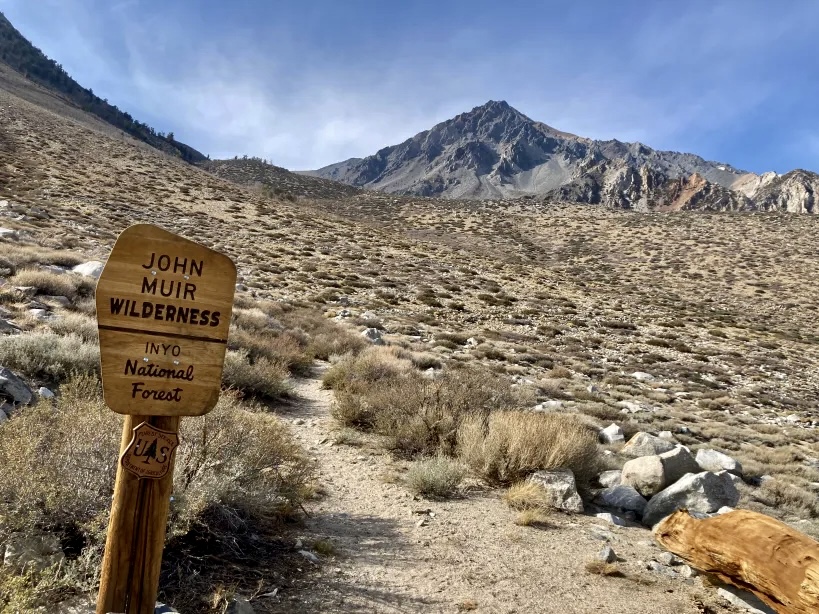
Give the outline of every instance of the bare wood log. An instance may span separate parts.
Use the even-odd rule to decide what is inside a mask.
[[[659,523],[654,531],[655,537],[662,546],[684,559],[694,568],[714,575],[723,581],[753,593],[780,614],[816,614],[819,610],[819,542],[779,521],[762,514],[745,510],[738,510],[703,520],[694,519],[686,510],[679,510]]]

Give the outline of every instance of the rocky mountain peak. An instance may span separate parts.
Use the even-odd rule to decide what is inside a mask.
[[[655,150],[641,142],[627,143],[616,139],[595,140],[570,134],[531,119],[504,101],[491,100],[441,123],[397,145],[386,147],[369,157],[345,161],[308,173],[360,187],[410,195],[489,199],[537,195],[547,199],[572,201],[643,210],[670,209],[746,210],[756,208],[814,212],[818,210],[819,175],[799,170],[779,177],[775,173],[757,174],[745,172],[725,163],[708,161],[694,154]]]

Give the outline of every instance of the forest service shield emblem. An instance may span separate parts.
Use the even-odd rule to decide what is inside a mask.
[[[140,478],[159,479],[166,475],[170,469],[173,452],[179,444],[179,438],[177,433],[162,430],[144,422],[133,429],[133,438],[122,455],[120,461],[123,467]]]

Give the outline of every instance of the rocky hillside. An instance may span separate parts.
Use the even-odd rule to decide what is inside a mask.
[[[800,177],[782,183],[773,172],[759,175],[742,171],[723,163],[711,162],[692,154],[654,150],[640,143],[624,143],[616,140],[598,141],[563,132],[529,118],[502,101],[489,102],[419,134],[398,145],[387,147],[364,159],[354,158],[306,173],[356,186],[403,194],[481,199],[539,195],[554,199],[640,210],[658,209],[755,210],[813,211],[812,189],[819,176],[802,171]]]
[[[774,179],[760,188],[753,198],[760,209],[768,211],[785,210],[800,213],[819,213],[819,175],[805,170],[798,169]]]
[[[36,83],[58,94],[64,101],[97,117],[107,123],[160,150],[189,162],[196,162],[207,159],[205,155],[191,147],[175,140],[172,133],[167,134],[157,133],[152,127],[138,121],[128,113],[123,111],[94,94],[93,90],[84,88],[67,74],[61,65],[46,56],[20,33],[2,13],[0,13],[0,60],[19,73]]]
[[[341,183],[320,178],[297,174],[269,163],[259,158],[246,156],[239,158],[220,160],[208,160],[201,162],[199,166],[218,177],[238,184],[257,188],[264,192],[274,196],[283,196],[287,198],[304,197],[316,199],[341,198],[361,192],[357,188]]]

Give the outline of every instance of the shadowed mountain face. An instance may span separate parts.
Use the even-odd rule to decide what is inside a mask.
[[[360,187],[401,194],[455,198],[497,198],[527,195],[542,195],[548,198],[634,209],[782,210],[814,211],[813,188],[819,176],[801,171],[805,176],[785,182],[778,181],[775,174],[756,175],[739,170],[727,164],[707,161],[693,154],[654,150],[642,144],[592,140],[563,132],[529,118],[502,101],[491,101],[437,125],[398,145],[387,147],[363,159],[355,158],[306,173]],[[764,202],[757,203],[755,195],[766,187]]]

